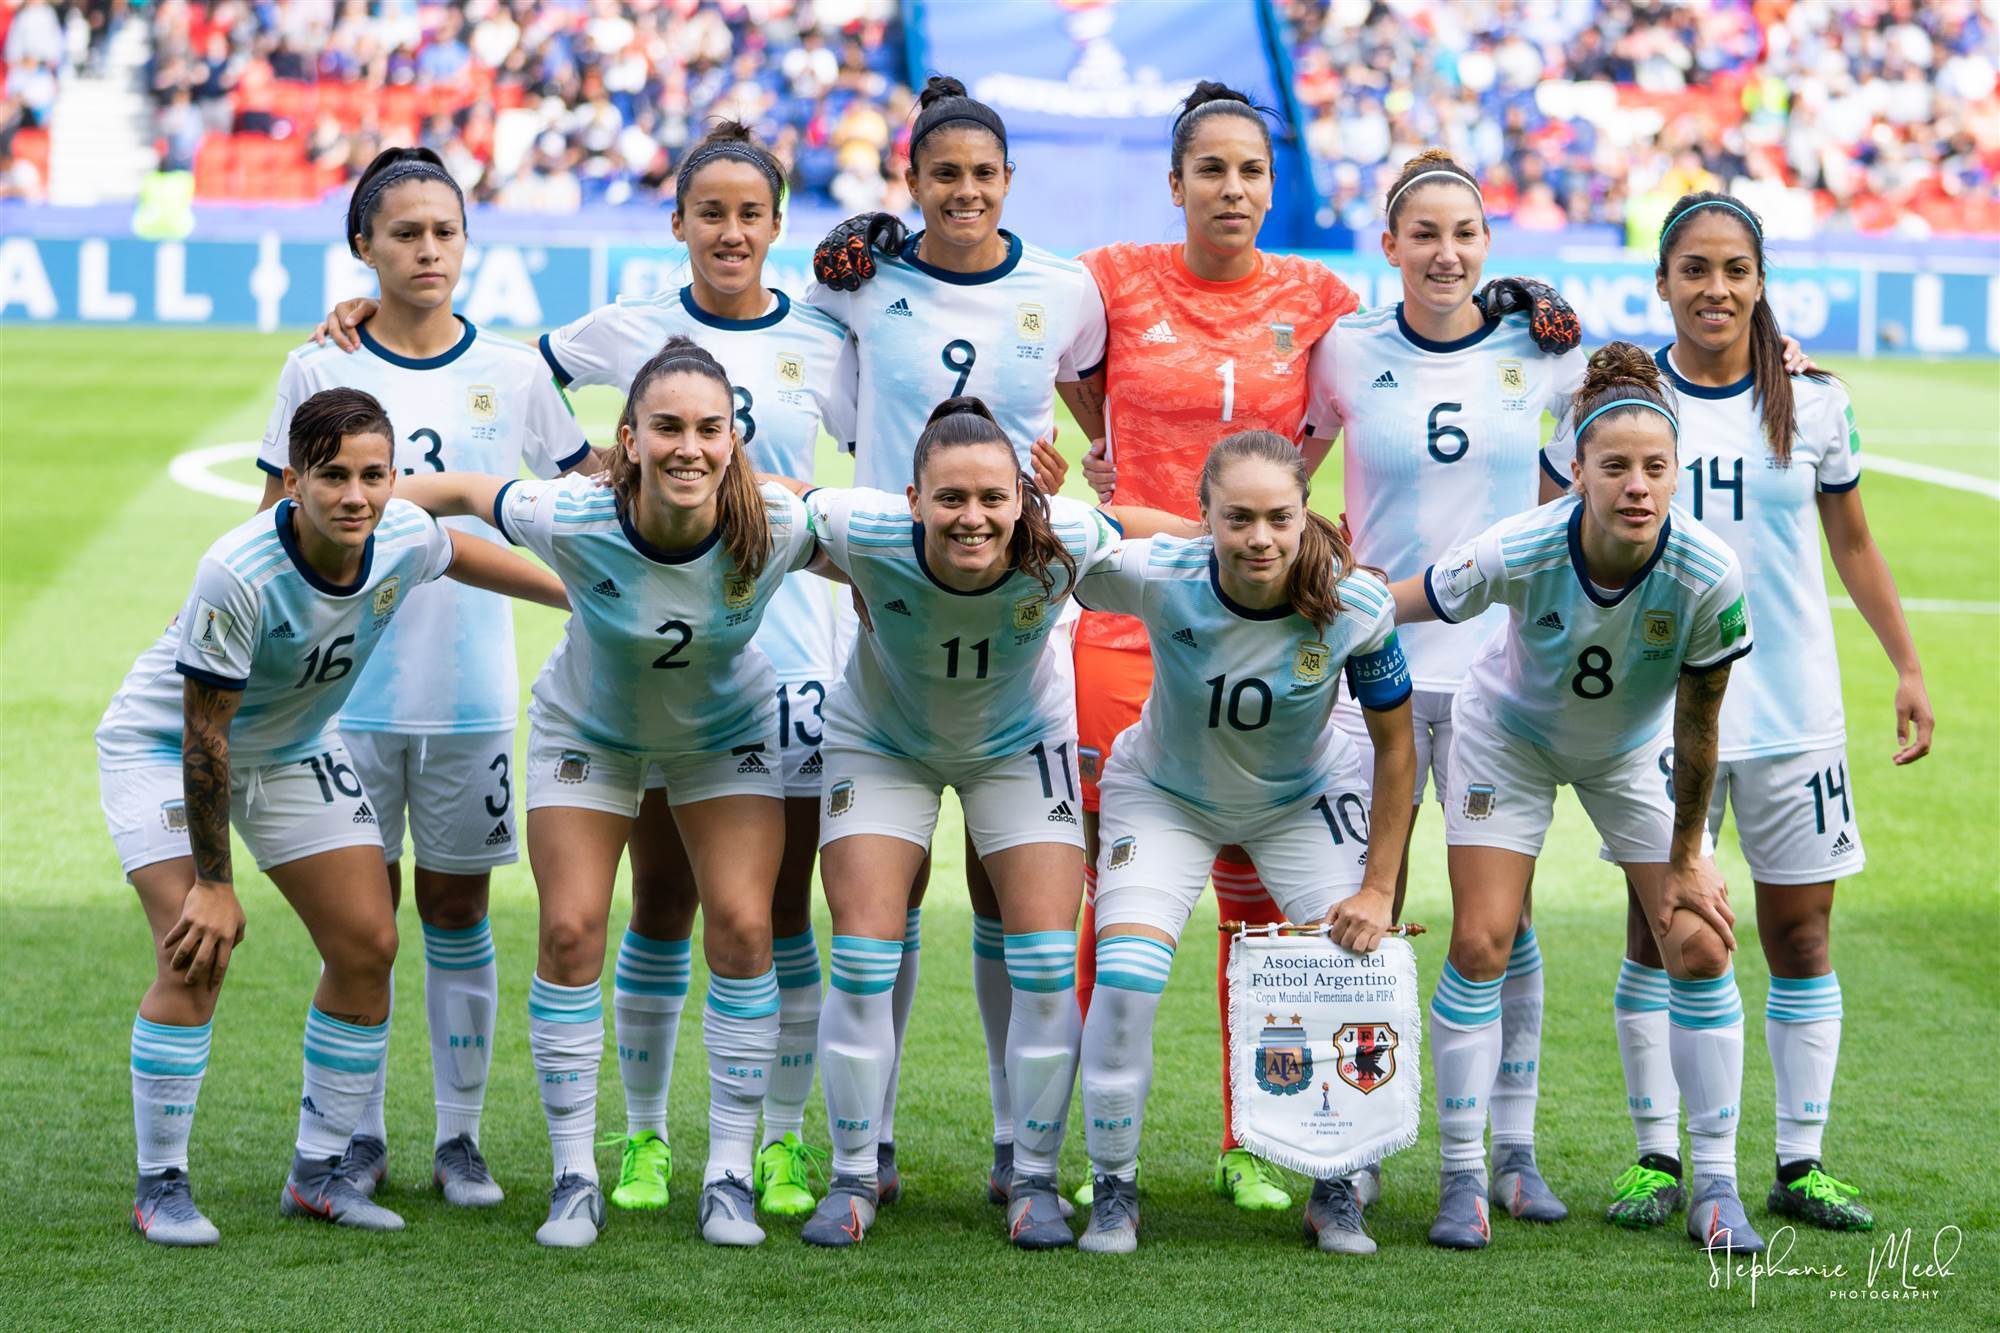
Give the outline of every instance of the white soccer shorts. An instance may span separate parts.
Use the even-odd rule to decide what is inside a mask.
[[[412,734],[382,731],[343,731],[343,737],[379,818],[386,859],[393,863],[402,857],[406,818],[414,844],[417,866],[440,873],[474,875],[517,861],[513,767],[514,731],[460,734]]]
[[[781,682],[776,686],[778,735],[777,756],[785,798],[818,798],[821,794],[823,763],[820,746],[823,738],[823,708],[828,686],[818,679]],[[657,769],[648,775],[647,788],[662,789],[667,786],[665,771]]]
[[[1416,690],[1411,699],[1416,763],[1413,788],[1413,804],[1421,805],[1430,782],[1441,805],[1448,801],[1452,731],[1451,710],[1454,693],[1442,691]],[[1360,704],[1344,693],[1332,712],[1332,723],[1352,740],[1359,755],[1362,790],[1372,793],[1375,753]]]
[[[1865,853],[1856,819],[1844,744],[1801,753],[1722,762],[1709,811],[1709,833],[1718,835],[1726,806],[1733,807],[1739,840],[1755,881],[1779,886],[1829,882],[1859,873],[1865,867]]]
[[[943,788],[955,788],[973,844],[981,858],[1020,845],[1043,842],[1083,847],[1074,733],[1049,737],[1013,755],[992,759],[933,763],[849,747],[825,747],[819,846],[858,834],[891,836],[929,848],[937,820]]]
[[[633,754],[531,726],[528,753],[527,808],[558,807],[582,808],[635,817],[647,787],[665,787],[670,805],[677,806],[726,796],[751,795],[783,800],[784,785],[772,743],[738,747],[727,753]]]

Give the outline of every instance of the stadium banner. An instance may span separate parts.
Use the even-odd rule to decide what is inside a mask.
[[[59,323],[310,328],[339,300],[373,293],[373,276],[340,245],[286,240],[271,232],[258,240],[151,242],[128,237],[0,237],[0,324]],[[1838,264],[1776,267],[1767,286],[1781,326],[1816,353],[2000,358],[2000,274],[1959,258],[1925,265],[1903,256],[1854,255]],[[560,245],[469,245],[457,308],[477,325],[541,332],[572,320],[613,299],[676,290],[688,280],[685,249],[628,244]],[[1649,346],[1671,338],[1671,315],[1657,297],[1651,258],[1612,251],[1599,256],[1489,263],[1490,276],[1514,270],[1552,282],[1575,307],[1590,343],[1625,337]],[[1400,299],[1399,278],[1378,255],[1315,253],[1372,307]],[[797,294],[810,283],[810,248],[787,243],[769,252],[769,280]]]
[[[1405,938],[1390,936],[1371,954],[1353,954],[1321,933],[1295,933],[1270,927],[1249,927],[1232,935],[1228,973],[1233,1131],[1242,1144],[1263,1160],[1320,1179],[1348,1174],[1416,1142],[1422,1106],[1420,986],[1414,952]]]

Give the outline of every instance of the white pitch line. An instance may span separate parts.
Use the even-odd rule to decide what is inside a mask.
[[[1900,603],[1906,612],[1983,615],[2000,616],[2000,602],[1981,602],[1941,599],[1903,598]],[[1830,606],[1836,609],[1853,611],[1858,609],[1850,598],[1836,596],[1829,599]]]
[[[254,441],[204,446],[174,456],[169,467],[170,478],[187,489],[233,501],[254,504],[262,499],[263,487],[217,475],[209,470],[216,465],[254,458],[262,446]]]
[[[1898,458],[1886,457],[1878,453],[1864,456],[1862,469],[1921,481],[2000,500],[2000,482]]]

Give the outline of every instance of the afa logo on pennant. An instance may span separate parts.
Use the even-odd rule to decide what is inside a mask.
[[[1275,1014],[1268,1014],[1255,1057],[1256,1080],[1260,1088],[1275,1095],[1293,1095],[1306,1089],[1312,1079],[1313,1057],[1301,1017],[1293,1016],[1290,1024],[1280,1024]]]

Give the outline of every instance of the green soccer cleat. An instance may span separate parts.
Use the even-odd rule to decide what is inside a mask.
[[[1214,1180],[1216,1193],[1232,1200],[1238,1208],[1253,1211],[1272,1211],[1286,1209],[1291,1205],[1290,1195],[1275,1182],[1271,1168],[1245,1149],[1238,1147],[1224,1151],[1218,1160]]]
[[[1799,1220],[1816,1227],[1833,1231],[1873,1230],[1875,1222],[1871,1211],[1856,1200],[1860,1190],[1835,1179],[1813,1165],[1801,1176],[1790,1183],[1775,1180],[1767,1199],[1767,1211],[1778,1215]]]
[[[795,1133],[787,1132],[780,1141],[766,1145],[754,1159],[752,1184],[757,1193],[757,1206],[761,1211],[780,1216],[803,1216],[813,1212],[817,1202],[809,1183],[830,1160],[827,1151],[801,1142]]]
[[[665,1208],[669,1202],[669,1182],[672,1166],[671,1145],[655,1131],[644,1130],[624,1137],[619,1183],[611,1193],[611,1202],[626,1210],[656,1210]]]
[[[1614,1183],[1614,1199],[1607,1211],[1607,1220],[1620,1227],[1642,1230],[1660,1227],[1681,1207],[1685,1196],[1678,1177],[1665,1171],[1636,1163],[1620,1175]]]

